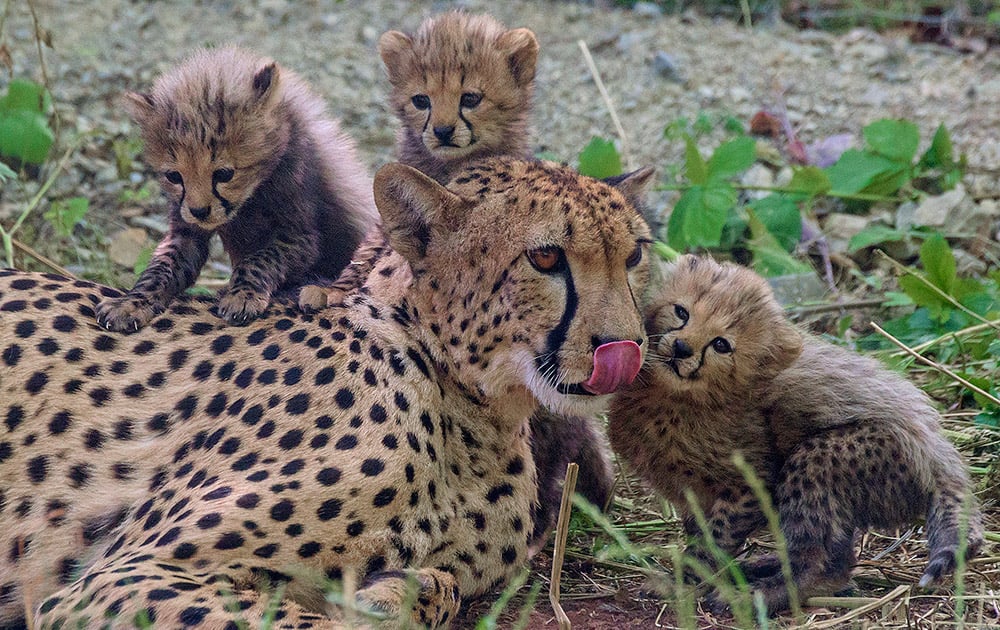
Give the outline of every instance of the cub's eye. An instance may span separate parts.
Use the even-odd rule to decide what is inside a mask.
[[[461,108],[473,108],[477,106],[481,102],[482,98],[482,94],[470,93],[465,93],[461,95],[460,104]]]
[[[683,322],[687,322],[689,318],[689,314],[687,310],[682,306],[678,304],[674,306],[674,311],[677,317]]]
[[[565,263],[563,249],[553,246],[547,246],[536,249],[527,252],[527,257],[534,268],[539,271],[545,273],[551,273],[559,271],[564,268]]]
[[[431,105],[430,99],[427,95],[419,94],[412,97],[411,101],[414,107],[415,107],[419,110],[425,110],[430,109]]]
[[[175,170],[164,172],[164,176],[167,181],[173,184],[182,184],[183,180],[182,176],[179,172]]]
[[[728,340],[722,337],[716,337],[711,343],[712,348],[719,354],[728,354],[733,352],[733,348]]]
[[[222,168],[216,169],[213,173],[213,181],[217,183],[225,183],[231,181],[234,175],[234,169],[230,168]]]
[[[637,243],[634,250],[626,260],[625,263],[627,268],[632,268],[639,264],[642,259],[643,253],[641,245]]]

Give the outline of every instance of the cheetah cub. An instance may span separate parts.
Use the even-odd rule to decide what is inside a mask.
[[[391,85],[389,103],[402,125],[397,133],[396,158],[446,185],[461,168],[478,159],[499,156],[529,158],[530,154],[527,132],[539,46],[533,32],[526,28],[509,29],[489,15],[452,11],[425,20],[414,34],[388,30],[379,38],[379,52]],[[315,285],[303,287],[300,301],[304,308],[316,310],[341,301],[347,293],[363,285],[388,250],[385,237],[377,226],[369,232],[344,273],[329,286]]]
[[[97,306],[97,320],[110,331],[135,332],[164,310],[175,295],[192,285],[207,259],[211,234],[218,233],[233,265],[231,280],[218,299],[218,315],[231,324],[244,325],[263,313],[276,290],[295,287],[318,277],[336,277],[347,264],[368,227],[377,222],[371,183],[355,153],[354,144],[325,113],[324,104],[296,74],[246,50],[231,48],[202,50],[159,78],[149,93],[128,93],[123,102],[141,130],[147,162],[161,174],[161,187],[171,203],[168,232],[134,287],[123,297],[106,299]]]
[[[705,515],[715,541],[728,553],[736,554],[747,536],[766,524],[762,510],[731,457],[738,451],[764,481],[779,514],[799,598],[832,593],[846,585],[855,559],[853,535],[870,527],[891,528],[925,517],[930,553],[920,584],[926,586],[954,567],[964,527],[967,555],[974,554],[983,541],[980,513],[971,494],[969,478],[958,452],[940,433],[938,414],[921,390],[875,361],[803,334],[785,318],[766,281],[747,268],[688,255],[663,269],[664,277],[646,309],[646,326],[651,342],[650,356],[635,383],[614,400],[610,417],[611,444],[650,485],[684,511],[686,489],[691,489]],[[773,554],[742,564],[752,588],[761,591],[770,613],[786,609],[790,602],[777,558]],[[686,531],[696,537],[700,532],[687,510]],[[709,554],[696,543],[688,552],[703,561]]]

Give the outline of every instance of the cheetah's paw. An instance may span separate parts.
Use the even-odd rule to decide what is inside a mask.
[[[96,308],[96,315],[98,324],[105,329],[116,332],[131,333],[135,332],[146,325],[155,317],[164,311],[164,307],[145,298],[127,295],[122,297],[112,298],[107,298],[98,304]]]

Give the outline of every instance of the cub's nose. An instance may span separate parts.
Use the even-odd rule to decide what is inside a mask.
[[[675,359],[685,359],[690,357],[693,355],[693,351],[690,345],[686,342],[680,339],[676,339],[673,344],[673,354]]]
[[[198,208],[190,208],[190,212],[195,218],[199,220],[203,220],[207,218],[210,212],[210,206]]]
[[[436,138],[443,143],[451,142],[453,134],[455,130],[455,126],[443,126],[441,127],[434,127],[433,131]]]

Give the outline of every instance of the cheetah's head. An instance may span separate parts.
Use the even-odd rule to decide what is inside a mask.
[[[650,232],[634,205],[651,179],[652,169],[645,169],[608,183],[581,176],[565,167],[539,162],[495,158],[468,166],[445,188],[419,172],[401,165],[386,165],[375,177],[375,196],[390,243],[411,263],[418,314],[436,344],[460,373],[473,394],[501,398],[527,394],[556,412],[589,413],[604,408],[609,394],[632,380],[638,371],[647,345],[637,301],[648,281]]]
[[[140,128],[144,143],[145,160],[160,174],[160,184],[166,195],[177,208],[185,222],[210,231],[231,220],[273,170],[288,144],[290,128],[281,113],[284,84],[297,82],[295,76],[282,71],[274,62],[238,48],[219,48],[200,51],[172,70],[159,77],[149,93],[127,93],[123,103]]]
[[[379,50],[392,86],[390,101],[404,124],[404,132],[419,138],[426,149],[437,159],[447,162],[466,160],[472,155],[512,153],[509,145],[523,137],[532,93],[538,47],[534,34],[526,28],[508,30],[490,16],[451,11],[427,20],[414,35],[389,30],[379,40]]]
[[[802,338],[796,328],[789,322],[766,281],[750,269],[731,263],[719,263],[709,258],[687,255],[662,266],[663,283],[653,292],[646,310],[646,328],[651,340],[650,367],[660,374],[664,382],[688,395],[704,394],[718,400],[728,391],[743,395],[756,384],[763,383],[791,364],[802,350]]]

